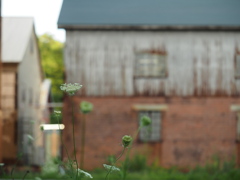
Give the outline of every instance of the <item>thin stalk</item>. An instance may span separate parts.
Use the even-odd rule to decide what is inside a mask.
[[[85,138],[86,124],[86,116],[87,115],[83,114],[82,124],[81,139],[82,137],[81,142],[81,159],[80,168],[83,169],[84,167],[84,159],[85,145]]]
[[[65,145],[64,144],[62,134],[60,130],[60,121],[58,115],[57,117],[58,123],[60,134],[61,143],[66,152],[68,159],[69,162],[71,162],[71,160],[67,149]],[[72,165],[70,163],[71,169],[73,171]]]
[[[76,163],[77,174],[76,175],[76,180],[78,177],[78,164],[76,155],[76,151],[75,136],[75,132],[74,125],[75,127],[74,120],[74,108],[73,104],[74,105],[73,101],[73,97],[71,97],[72,104],[72,134],[73,138],[74,150],[74,155]]]
[[[124,147],[121,153],[114,163],[112,165],[110,169],[106,175],[105,180],[108,180],[108,176],[112,170],[113,167],[116,163],[122,156],[123,155],[126,148]]]
[[[124,162],[124,166],[129,158],[130,151],[132,147],[132,145],[137,136],[140,131],[142,127],[143,126],[139,126],[137,130],[133,136],[133,138],[129,146],[126,156]],[[126,178],[127,169],[123,168],[123,178],[121,179],[125,180]]]
[[[12,179],[13,180],[14,180],[13,175],[13,173],[16,167],[19,160],[19,158],[18,156],[16,163],[15,163],[13,168],[12,169],[10,174]]]
[[[28,170],[27,170],[22,179],[23,180],[24,180],[27,175],[29,172]]]

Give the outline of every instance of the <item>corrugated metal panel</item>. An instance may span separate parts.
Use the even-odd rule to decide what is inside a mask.
[[[2,20],[2,62],[6,63],[7,62],[19,62],[22,60],[26,50],[27,45],[33,29],[33,18],[29,17],[3,17]]]
[[[65,52],[65,59],[67,78],[67,82],[78,82],[84,85],[81,94],[92,96],[104,96],[115,95],[119,96],[144,95],[191,96],[195,95],[199,96],[208,95],[238,95],[240,91],[240,79],[235,79],[234,64],[236,49],[240,49],[240,33],[236,32],[141,32],[87,32],[67,31],[67,38]],[[134,78],[134,65],[135,53],[148,50],[164,50],[167,54],[167,66],[168,76],[165,78]]]
[[[127,25],[136,26],[147,25],[151,26],[155,25],[160,26],[174,26],[178,25],[187,26],[240,26],[240,20],[240,1],[238,0],[200,0],[138,0],[97,0],[64,0],[60,14],[58,24],[60,27],[79,26],[105,26],[110,25],[114,26],[121,25]]]

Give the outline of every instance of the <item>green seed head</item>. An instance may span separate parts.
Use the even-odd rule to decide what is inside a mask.
[[[140,121],[142,122],[140,123],[142,127],[143,126],[149,126],[151,123],[151,119],[147,116],[143,115],[145,116],[142,116]]]
[[[93,109],[93,105],[89,102],[84,101],[83,102],[82,101],[80,105],[81,113],[82,111],[85,115],[86,114],[92,111]]]
[[[132,137],[128,135],[126,135],[122,137],[122,144],[124,148],[125,146],[125,148],[129,146],[132,141]]]

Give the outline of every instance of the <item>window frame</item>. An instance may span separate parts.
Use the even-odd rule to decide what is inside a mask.
[[[141,121],[140,121],[142,116],[146,115],[147,116],[152,120],[152,122],[149,126],[145,127],[142,127],[139,132],[138,136],[138,140],[142,142],[144,142],[153,143],[158,142],[162,140],[161,132],[162,130],[161,126],[162,126],[161,122],[162,120],[162,116],[160,111],[139,111],[138,114],[138,121],[140,126]],[[153,118],[153,117],[155,113],[158,114],[157,117],[158,119]],[[154,123],[158,124],[158,127],[154,126],[153,123],[156,124]],[[146,136],[151,135],[148,137]],[[158,132],[155,131],[158,130]],[[156,133],[158,134],[155,134]]]
[[[163,141],[162,130],[163,132],[163,122],[165,111],[169,110],[168,109],[168,106],[165,104],[134,104],[132,107],[132,108],[136,113],[136,118],[138,122],[138,125],[140,125],[140,118],[139,114],[142,112],[159,112],[160,114],[160,120],[159,124],[160,126],[159,128],[160,132],[159,136],[160,136],[159,140],[144,140],[140,139],[140,131],[137,138],[137,140],[138,142],[143,143],[158,143]]]
[[[240,79],[240,51],[237,51],[236,49],[234,60],[234,73],[235,79]],[[239,71],[237,67],[239,66]],[[237,63],[239,62],[239,64]],[[239,61],[238,60],[239,58]]]
[[[234,104],[230,106],[230,110],[235,113],[236,119],[236,142],[239,143],[240,143],[240,104]]]
[[[166,51],[162,50],[149,50],[151,51],[146,50],[145,51],[141,51],[135,52],[134,66],[134,73],[133,71],[134,78],[167,78],[168,76],[167,56],[167,55]],[[152,65],[151,66],[151,62],[153,62],[154,58],[154,56],[156,61],[156,58],[159,62],[158,61],[157,65],[160,65],[160,61],[164,66],[164,73],[162,74],[157,74],[155,75],[148,72],[152,72],[152,69],[150,68],[156,68],[156,64],[152,63]],[[142,71],[147,72],[148,73],[140,73],[141,70],[139,70],[138,66],[141,66],[140,60],[144,58],[138,58],[141,57],[142,55],[142,57],[147,56],[147,60],[149,57],[149,64],[146,63],[149,67]],[[163,62],[161,62],[161,59],[163,59]],[[158,66],[158,68],[161,68],[161,66]],[[156,56],[159,56],[157,59]]]

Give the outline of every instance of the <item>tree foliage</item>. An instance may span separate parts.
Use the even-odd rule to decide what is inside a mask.
[[[53,100],[55,102],[62,102],[63,92],[59,89],[60,85],[64,83],[64,73],[63,52],[63,43],[60,42],[54,39],[52,35],[46,34],[45,34],[38,37],[39,42],[38,40],[39,45],[41,58],[42,60],[41,62],[45,76],[45,78],[47,78],[51,79],[52,83],[51,91]]]

